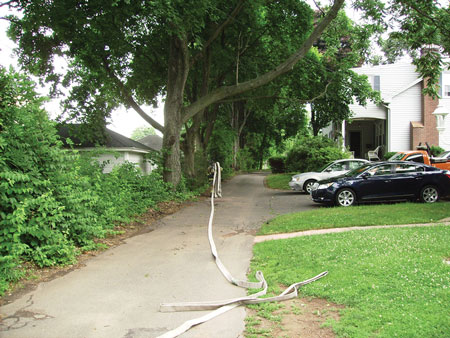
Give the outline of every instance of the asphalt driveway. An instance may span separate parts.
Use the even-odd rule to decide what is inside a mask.
[[[127,239],[125,244],[108,250],[88,262],[85,267],[49,282],[41,283],[37,289],[0,308],[0,337],[16,337],[59,337],[156,337],[178,326],[187,320],[198,317],[209,312],[187,312],[159,313],[159,304],[165,302],[201,301],[231,298],[246,295],[246,290],[230,285],[221,274],[213,261],[207,238],[207,227],[210,211],[210,201],[206,198],[193,203],[177,212],[158,221],[154,231]],[[296,193],[266,189],[263,184],[264,174],[238,175],[223,185],[223,198],[216,200],[214,228],[214,238],[221,259],[230,272],[237,278],[245,279],[252,253],[253,235],[262,223],[277,215],[317,207],[308,196]],[[239,307],[185,333],[182,337],[239,337],[244,329],[245,310]]]

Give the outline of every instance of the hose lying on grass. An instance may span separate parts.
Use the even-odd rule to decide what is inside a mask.
[[[214,174],[211,193],[211,212],[208,225],[208,237],[212,254],[219,269],[226,279],[234,285],[249,289],[263,289],[252,295],[236,298],[224,300],[201,302],[165,303],[160,305],[160,312],[183,311],[215,310],[206,315],[187,321],[177,328],[158,337],[161,338],[169,338],[176,337],[185,332],[194,326],[198,325],[218,316],[242,304],[256,304],[266,302],[282,301],[298,297],[298,288],[315,281],[327,275],[327,271],[323,272],[316,276],[310,279],[292,284],[284,291],[280,295],[266,298],[260,298],[267,294],[267,283],[261,270],[256,272],[256,278],[259,282],[252,282],[236,279],[230,273],[219,258],[212,234],[212,226],[214,215],[214,198],[221,198],[221,170],[220,165],[217,161],[214,165]]]

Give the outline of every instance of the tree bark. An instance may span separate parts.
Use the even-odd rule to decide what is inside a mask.
[[[163,141],[163,152],[164,160],[163,177],[166,182],[170,182],[176,187],[180,181],[181,177],[180,148],[180,135],[183,122],[181,117],[181,113],[183,102],[183,96],[187,78],[189,71],[189,67],[187,43],[187,39],[183,39],[177,36],[173,36],[170,41],[170,51],[168,69],[167,94],[164,109],[164,115],[165,121]]]
[[[185,171],[188,176],[192,178],[201,173],[197,173],[195,169],[196,152],[202,152],[202,156],[206,156],[204,152],[206,148],[203,146],[201,134],[201,126],[204,121],[206,110],[204,109],[193,117],[191,126],[186,128],[185,148],[183,149],[185,158],[184,158],[186,167]],[[193,82],[192,95],[190,95],[190,101],[193,102],[198,99],[198,96],[203,96],[207,94],[209,89],[209,83],[211,63],[211,54],[209,48],[204,48],[204,59],[202,70],[202,83],[198,92],[196,81]],[[196,93],[200,92],[200,94]]]

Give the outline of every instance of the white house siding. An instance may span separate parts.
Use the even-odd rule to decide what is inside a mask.
[[[444,149],[446,150],[450,150],[450,98],[443,98],[439,101],[443,106],[445,110],[445,111],[449,113],[446,117],[444,121],[444,125],[445,129],[440,133],[439,140],[439,146]]]
[[[369,78],[369,82],[372,82],[375,76],[379,76],[381,96],[389,109],[389,117],[387,116],[388,110],[383,104],[378,106],[371,102],[365,107],[357,105],[351,105],[350,108],[354,114],[353,119],[388,119],[387,131],[388,137],[387,151],[406,150],[410,148],[410,134],[411,132],[410,121],[422,121],[422,116],[421,87],[420,83],[414,84],[421,76],[416,72],[414,65],[408,62],[401,62],[399,63],[376,66],[365,66],[353,69],[357,74],[366,74]]]
[[[128,162],[135,163],[141,169],[143,173],[148,174],[149,172],[143,157],[144,154],[138,153],[134,153],[128,152],[126,156]]]
[[[117,151],[113,154],[109,153],[96,156],[96,160],[101,164],[105,164],[103,171],[103,173],[110,173],[116,165],[120,165],[126,162],[134,163],[137,167],[141,169],[144,174],[148,174],[154,169],[150,166],[148,166],[144,160],[144,153],[139,153],[128,151]]]
[[[405,63],[400,63],[376,66],[365,66],[353,69],[356,73],[367,75],[371,84],[375,76],[380,76],[380,86],[382,99],[386,102],[390,102],[393,96],[405,89],[412,83],[419,78],[419,74],[415,72],[415,68],[412,64],[404,62]],[[355,104],[350,105],[350,109],[354,112],[354,118],[365,118],[386,119],[386,109],[382,106],[378,106],[371,102],[369,102],[365,107]]]
[[[124,155],[123,153],[117,153],[115,157],[113,154],[104,154],[97,156],[96,155],[96,159],[100,164],[104,164],[104,167],[103,172],[106,173],[110,173],[113,169],[115,166],[123,164],[125,162]]]
[[[392,99],[392,102],[389,106],[391,113],[389,136],[390,141],[388,145],[389,151],[410,150],[411,130],[411,121],[422,121],[421,85],[417,84]]]
[[[374,76],[380,76],[380,82],[381,94],[384,101],[389,101],[397,93],[403,90],[420,77],[418,73],[416,73],[414,65],[407,62],[399,62],[399,63],[375,66],[365,66],[352,69],[359,74],[366,74],[369,78],[369,83]]]

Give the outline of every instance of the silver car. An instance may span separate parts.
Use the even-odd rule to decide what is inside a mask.
[[[355,169],[362,165],[370,162],[366,160],[362,159],[342,159],[344,160],[339,160],[329,163],[325,166],[318,172],[310,172],[298,174],[294,175],[289,183],[290,188],[295,191],[311,193],[311,189],[314,183],[321,180],[338,176],[346,173],[350,170]]]

